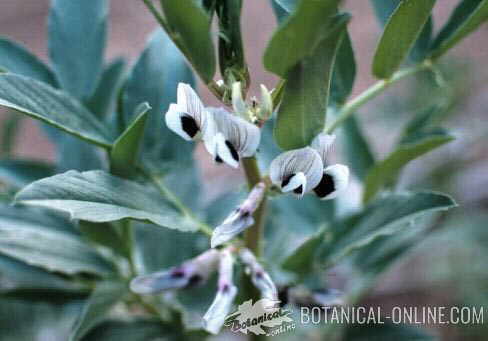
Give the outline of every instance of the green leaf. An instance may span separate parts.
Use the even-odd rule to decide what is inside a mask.
[[[50,302],[45,298],[40,297],[36,300],[2,298],[0,306],[0,324],[1,338],[4,340],[29,341],[53,340],[68,340],[70,327],[76,318],[80,311],[82,306],[79,299],[73,299],[69,300],[61,295],[50,298]]]
[[[403,0],[389,19],[386,25],[382,36],[376,50],[373,62],[373,74],[379,78],[389,78],[400,66],[410,51],[420,34],[430,15],[432,9],[436,0]]]
[[[265,52],[263,61],[266,69],[288,80],[288,72],[298,64],[303,59],[313,54],[316,49],[323,49],[325,46],[319,46],[327,35],[335,22],[330,18],[337,13],[338,0],[328,0],[324,1],[301,1],[294,12],[288,18],[275,32],[268,45]]]
[[[7,212],[0,212],[0,253],[31,265],[53,271],[71,275],[86,273],[102,276],[113,274],[113,266],[96,253],[91,247],[83,242],[79,235],[64,229],[52,225],[52,219],[46,219],[42,216],[37,216],[24,209],[10,207]]]
[[[34,292],[38,294],[39,292],[48,293],[54,292],[57,293],[61,292],[74,293],[86,292],[90,289],[81,283],[70,280],[57,274],[48,272],[40,268],[29,265],[16,259],[1,255],[0,258],[0,294],[20,294],[30,292]]]
[[[191,71],[186,64],[181,54],[168,37],[161,30],[157,30],[151,36],[144,51],[137,61],[128,78],[123,96],[123,108],[126,125],[133,120],[132,116],[139,104],[147,101],[152,109],[148,113],[144,142],[142,153],[144,161],[152,163],[156,169],[163,170],[175,164],[184,165],[191,163],[194,144],[190,143],[184,143],[181,138],[168,129],[164,123],[162,114],[166,111],[171,103],[176,101],[176,89],[179,82],[187,83],[193,85],[194,81]]]
[[[445,26],[442,29],[432,44],[430,57],[435,59],[441,56],[450,49],[488,20],[488,0],[462,0],[454,10]]]
[[[117,228],[109,223],[94,223],[86,221],[80,221],[78,227],[81,233],[91,241],[97,244],[108,248],[113,251],[118,253],[124,256],[129,256],[130,253],[126,244],[122,237]]]
[[[49,53],[56,75],[61,87],[78,99],[85,99],[91,96],[97,84],[102,69],[107,30],[108,0],[75,1],[53,0],[48,18]]]
[[[395,179],[403,167],[411,161],[448,142],[452,141],[455,138],[441,129],[437,129],[428,132],[424,132],[411,137],[398,147],[383,160],[378,162],[368,173],[365,180],[365,187],[362,201],[367,202],[376,195],[383,185]]]
[[[348,98],[352,91],[356,74],[356,64],[350,36],[347,31],[339,46],[335,60],[330,89],[330,100],[332,103],[343,104]]]
[[[340,131],[341,146],[347,161],[348,166],[349,166],[358,179],[363,180],[367,175],[369,171],[375,164],[375,158],[371,150],[370,145],[363,133],[355,116],[351,115],[342,125]]]
[[[56,173],[59,173],[71,170],[83,171],[97,169],[102,169],[106,167],[99,148],[85,141],[70,135],[64,134],[60,134],[54,141],[57,147],[56,164],[57,164]]]
[[[426,55],[428,54],[431,42],[433,27],[433,21],[432,16],[430,16],[415,43],[409,56],[409,59],[414,62],[419,62],[425,59]],[[401,2],[403,0],[390,0],[386,1],[382,0],[369,0],[373,5],[376,15],[383,28],[392,14]]]
[[[214,75],[216,62],[214,47],[211,35],[211,22],[210,18],[206,12],[192,0],[167,1],[161,0],[161,5],[164,11],[166,21],[172,34],[177,36],[173,38],[184,54],[205,83],[209,83],[212,79]]]
[[[323,241],[324,233],[324,229],[321,229],[320,231],[307,239],[286,258],[282,265],[285,270],[294,272],[298,274],[304,274],[312,272],[314,263],[315,255],[318,248]]]
[[[22,187],[36,180],[53,175],[54,175],[54,166],[40,161],[24,160],[5,159],[0,161],[0,181],[1,181],[11,186],[18,188]]]
[[[354,215],[333,223],[329,224],[324,233],[324,242],[320,247],[318,258],[321,264],[329,266],[335,263],[344,256],[355,250],[365,246],[381,236],[395,234],[407,223],[418,217],[430,212],[445,210],[456,206],[456,203],[448,196],[443,194],[432,192],[404,192],[404,193],[392,194],[384,197],[373,202],[367,206],[360,212]]]
[[[427,332],[425,328],[403,325],[394,324],[390,322],[387,322],[383,324],[373,324],[369,325],[357,324],[349,325],[346,329],[343,341],[366,341],[370,340],[381,341],[399,340],[418,341],[433,341],[438,339]]]
[[[0,105],[17,110],[27,115],[45,122],[64,131],[87,141],[103,147],[110,147],[113,139],[110,132],[95,116],[82,106],[78,101],[61,91],[55,89],[41,82],[21,76],[12,74],[0,74]]]
[[[55,87],[57,86],[56,80],[51,70],[41,61],[22,46],[5,38],[0,38],[0,68],[9,72],[15,73],[41,81]]]
[[[79,219],[94,222],[102,222],[117,221],[126,218],[148,222],[174,229],[185,231],[193,231],[197,228],[189,219],[182,217],[175,207],[157,192],[136,182],[125,180],[108,174],[102,171],[91,171],[85,172],[70,171],[37,181],[22,189],[16,196],[16,203],[45,207],[68,212],[72,219]]]
[[[82,313],[74,326],[70,338],[71,341],[81,340],[84,335],[93,328],[100,323],[105,316],[115,304],[123,298],[128,292],[127,282],[105,281],[98,284],[85,304]]]
[[[100,118],[108,118],[114,113],[120,90],[124,79],[126,61],[122,58],[117,58],[106,66],[103,70],[97,87],[93,94],[87,102],[87,107]]]
[[[337,49],[345,32],[345,28],[349,19],[349,15],[342,15],[335,18],[334,30],[328,32],[328,37],[321,41],[313,54],[304,58],[287,73],[283,101],[280,105],[274,130],[274,136],[277,143],[281,148],[286,150],[304,147],[310,144],[312,140],[324,128],[329,92],[329,84],[333,65]]]
[[[110,161],[111,173],[123,177],[128,177],[134,173],[135,168],[140,147],[144,133],[145,125],[147,117],[147,113],[151,108],[146,101],[136,108],[135,119],[127,128],[123,134],[115,141],[113,147],[110,152]]]

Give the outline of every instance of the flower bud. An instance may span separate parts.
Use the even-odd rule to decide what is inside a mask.
[[[239,256],[242,262],[246,265],[247,269],[251,276],[251,280],[254,285],[260,292],[262,298],[266,298],[273,301],[278,301],[278,291],[276,287],[268,273],[264,271],[264,270],[255,257],[249,249],[244,248],[239,252]]]
[[[245,201],[226,218],[221,225],[218,226],[213,232],[211,240],[211,247],[213,248],[222,244],[230,240],[250,226],[254,223],[253,214],[261,202],[264,196],[266,185],[261,182],[256,185],[249,194]]]
[[[237,289],[233,282],[233,272],[234,258],[229,248],[222,250],[220,256],[219,271],[218,290],[213,302],[203,317],[203,321],[204,329],[213,334],[217,334],[220,330],[224,323],[226,318],[229,313],[236,295],[237,293]]]
[[[217,267],[219,253],[215,250],[211,249],[192,259],[187,261],[180,265],[166,270],[146,275],[139,276],[133,279],[130,284],[130,288],[134,293],[141,294],[157,294],[167,290],[184,288],[195,285],[199,285],[205,282]]]
[[[232,105],[234,110],[236,114],[244,118],[247,118],[248,114],[248,109],[246,104],[243,98],[242,97],[242,91],[241,82],[236,82],[232,84]]]
[[[271,117],[273,112],[273,103],[271,94],[266,87],[262,84],[260,85],[261,95],[261,101],[259,105],[258,118],[259,120],[264,121],[265,121]]]

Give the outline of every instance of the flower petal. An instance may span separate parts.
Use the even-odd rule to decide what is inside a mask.
[[[266,298],[273,301],[278,301],[278,292],[276,287],[274,283],[268,273],[264,270],[255,257],[249,249],[244,248],[240,250],[239,256],[242,261],[246,266],[251,275],[251,280],[254,285],[260,292],[262,298]]]
[[[194,118],[197,123],[201,128],[204,122],[205,108],[199,97],[190,85],[183,83],[179,83],[177,90],[177,102],[180,107],[190,116]]]
[[[135,277],[130,284],[130,289],[137,294],[157,294],[167,290],[183,288],[194,285],[198,285],[204,283],[215,269],[217,264],[219,253],[215,250],[211,249],[192,259],[187,261],[180,265],[166,270],[146,275]]]
[[[197,137],[200,129],[195,120],[184,111],[181,107],[176,104],[171,104],[165,116],[166,125],[174,132],[186,140],[190,141]]]
[[[266,186],[261,182],[256,185],[249,194],[245,201],[225,219],[223,223],[216,228],[213,232],[211,240],[211,247],[213,248],[222,244],[230,240],[254,223],[253,214],[263,199]]]
[[[321,158],[325,165],[327,155],[329,152],[335,140],[336,136],[323,133],[321,133],[314,138],[311,144],[311,147],[315,149],[320,154]]]
[[[317,151],[309,147],[287,151],[281,154],[273,160],[270,166],[270,178],[274,185],[278,186],[284,191],[297,190],[296,193],[302,195],[308,192],[317,186],[322,178],[323,168],[323,163]],[[303,174],[306,180],[307,181],[303,181],[303,177],[299,173]],[[299,190],[299,185],[303,186],[301,190]]]
[[[219,268],[219,273],[218,290],[213,302],[203,317],[203,321],[204,329],[213,334],[217,334],[220,330],[224,323],[226,318],[229,313],[236,295],[237,295],[237,289],[233,282],[233,271],[234,259],[229,249],[224,249],[221,254]]]
[[[239,82],[235,82],[232,86],[232,105],[234,110],[239,116],[246,117],[247,113],[248,110],[245,102],[242,97],[242,90],[241,83]]]
[[[340,164],[337,164],[326,167],[323,172],[323,176],[319,184],[313,189],[316,195],[322,200],[334,199],[344,191],[347,187],[349,179],[349,170],[347,166]]]
[[[238,166],[239,157],[250,157],[254,155],[260,143],[260,132],[259,128],[243,119],[229,113],[225,110],[221,108],[206,108],[210,114],[212,119],[209,118],[209,128],[204,137],[207,149],[218,161],[217,156],[223,161],[234,167]]]

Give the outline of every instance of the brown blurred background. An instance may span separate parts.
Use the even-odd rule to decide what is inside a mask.
[[[460,79],[457,90],[463,97],[456,107],[454,117],[448,125],[459,138],[436,156],[428,156],[410,166],[415,176],[424,164],[444,162],[453,159],[474,159],[473,165],[452,180],[449,187],[458,201],[467,205],[474,202],[486,212],[488,193],[488,154],[486,138],[477,142],[472,140],[487,134],[488,82],[488,24],[484,26],[462,42],[447,55],[445,67]],[[432,257],[427,250],[446,250],[453,241],[448,236],[442,245],[442,239],[428,246],[407,261],[397,266],[385,276],[369,299],[387,306],[402,304],[451,304],[454,293],[451,289],[451,282],[439,284],[432,278],[431,268],[423,265],[435,262],[440,256]],[[110,29],[108,44],[108,59],[123,55],[133,62],[145,45],[146,38],[157,25],[140,0],[111,0]],[[49,0],[0,0],[0,34],[22,43],[43,59],[47,61],[46,22]],[[275,78],[262,69],[261,56],[276,24],[267,0],[244,0],[243,19],[242,24],[248,63],[252,74],[253,93],[261,82],[273,88]],[[349,27],[358,65],[354,94],[358,94],[375,81],[370,74],[370,67],[380,29],[368,0],[349,0],[343,2],[344,8],[352,13],[353,18]],[[365,132],[379,155],[384,155],[394,137],[390,132],[397,131],[395,98],[402,98],[406,85],[402,84],[388,91],[390,96],[384,95],[371,102],[359,113],[366,126]],[[18,137],[15,154],[30,159],[54,159],[53,148],[31,119],[22,120],[22,129]],[[445,22],[458,0],[442,0],[437,2],[434,13],[436,31]],[[443,327],[441,332],[445,340],[469,340],[457,328]],[[199,87],[207,105],[218,104],[204,88]],[[389,124],[377,123],[383,116],[389,114]],[[471,247],[470,243],[461,244],[463,252]],[[232,178],[236,175],[225,170],[219,170]],[[454,284],[462,278],[450,278]],[[469,260],[462,267],[471,267]],[[488,287],[482,287],[484,291],[488,293]],[[0,120],[5,116],[0,111]],[[405,111],[404,105],[399,110]],[[395,129],[391,129],[392,122]]]

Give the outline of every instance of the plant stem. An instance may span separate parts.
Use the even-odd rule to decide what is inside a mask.
[[[332,124],[324,129],[324,133],[331,133],[363,105],[381,93],[390,86],[411,75],[432,67],[431,61],[427,60],[427,61],[412,67],[399,70],[393,74],[391,78],[378,81],[356,97],[345,104],[340,111],[338,116]]]
[[[198,227],[200,231],[207,235],[211,237],[213,232],[212,228],[203,222],[198,219],[180,200],[170,189],[166,187],[160,179],[149,172],[145,170],[140,168],[140,170],[146,178],[150,180],[154,184],[161,194],[171,201],[181,213],[194,222]]]
[[[134,261],[134,233],[133,228],[129,219],[126,219],[121,221],[122,227],[123,239],[125,242],[127,249],[127,260],[129,265],[130,277],[137,276],[137,270]]]
[[[258,257],[260,256],[260,244],[266,212],[266,192],[264,197],[254,215],[254,224],[246,230],[244,237],[245,245],[248,248]],[[248,185],[249,191],[262,180],[259,168],[255,157],[250,158],[244,158],[242,162]]]

